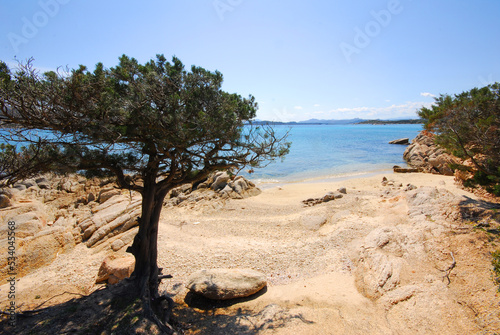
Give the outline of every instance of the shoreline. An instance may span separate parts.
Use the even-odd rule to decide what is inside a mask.
[[[253,179],[249,176],[245,175],[245,178],[253,182],[256,186],[262,190],[265,190],[273,188],[291,184],[330,183],[367,177],[386,174],[390,174],[394,173],[393,169],[385,168],[376,169],[361,171],[350,172],[330,174],[320,174],[315,176],[285,180],[259,179]]]

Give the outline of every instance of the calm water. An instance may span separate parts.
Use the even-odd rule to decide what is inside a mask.
[[[401,138],[407,138],[411,140],[417,136],[418,132],[422,129],[422,125],[302,125],[300,126],[276,126],[276,130],[283,131],[290,129],[289,139],[292,143],[291,150],[283,162],[278,161],[260,169],[255,169],[254,173],[250,175],[243,173],[247,177],[259,183],[275,183],[301,181],[318,178],[343,177],[363,174],[377,171],[390,170],[395,165],[406,166],[403,156],[406,146],[388,144],[389,141]]]
[[[422,129],[422,125],[297,125],[295,126],[275,126],[276,131],[283,133],[290,129],[289,139],[292,143],[291,150],[283,162],[277,161],[250,174],[243,171],[239,173],[259,184],[283,183],[319,179],[354,176],[379,171],[390,170],[394,165],[407,166],[402,156],[406,146],[388,144],[389,141],[406,137],[411,140],[417,136],[418,132]]]

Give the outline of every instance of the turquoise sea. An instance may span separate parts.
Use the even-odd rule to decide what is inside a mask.
[[[401,138],[408,138],[412,141],[422,129],[422,125],[414,124],[380,125],[367,125],[352,124],[348,125],[297,125],[289,126],[283,125],[273,126],[278,133],[290,132],[288,140],[292,142],[290,153],[285,157],[284,162],[278,161],[274,162],[263,168],[255,169],[253,174],[247,173],[248,167],[239,173],[262,186],[264,184],[271,185],[279,183],[297,182],[350,177],[377,172],[390,171],[394,165],[407,166],[402,156],[406,146],[388,144],[389,141]]]
[[[406,166],[403,156],[406,145],[392,145],[387,142],[401,138],[414,139],[422,129],[421,124],[368,125],[350,124],[352,125],[299,125],[289,126],[279,125],[274,128],[279,132],[290,131],[289,139],[292,143],[290,152],[283,161],[277,161],[263,168],[255,169],[255,173],[249,174],[243,170],[241,174],[259,184],[295,182],[319,179],[348,177],[391,170],[394,165]]]

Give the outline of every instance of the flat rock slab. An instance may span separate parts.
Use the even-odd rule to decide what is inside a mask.
[[[224,300],[247,297],[258,292],[268,284],[265,275],[257,271],[249,269],[213,269],[211,270],[201,270],[192,275],[186,287],[193,292],[201,295],[207,298],[217,300]]]
[[[397,173],[413,173],[422,172],[422,169],[418,168],[404,168],[397,166],[396,165],[393,169],[394,172]]]
[[[395,140],[389,142],[389,144],[392,144],[405,145],[409,144],[409,138],[403,138]]]

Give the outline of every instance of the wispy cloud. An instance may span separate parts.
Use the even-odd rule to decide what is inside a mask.
[[[318,104],[314,104],[313,107],[319,107],[322,105]]]
[[[323,108],[307,112],[304,108],[300,109],[295,108],[300,106],[296,106],[291,110],[285,107],[279,108],[273,108],[267,111],[265,109],[259,113],[259,119],[274,121],[299,121],[311,119],[351,119],[355,118],[368,119],[380,119],[384,120],[391,119],[413,119],[418,117],[416,111],[423,107],[429,107],[434,103],[422,101],[410,101],[400,104],[393,104],[382,107],[372,107],[366,106],[342,108],[337,108],[328,110]]]
[[[304,108],[301,106],[295,106],[294,109],[298,110],[302,110]]]
[[[42,67],[38,66],[34,63],[32,63],[33,68],[39,72],[41,74],[52,71],[55,72],[59,72],[63,73],[67,70],[66,69],[65,67],[56,68]],[[20,65],[26,65],[27,61],[28,60],[23,60],[19,62],[13,61],[6,61],[7,66],[12,70],[10,71],[15,71],[19,69]]]
[[[381,119],[404,118],[416,118],[416,111],[423,107],[429,107],[433,103],[423,102],[408,102],[398,105],[394,104],[384,107],[363,107],[343,108],[339,108],[331,110],[325,114],[326,117],[332,119],[345,119],[356,118]]]
[[[428,92],[423,92],[419,94],[424,97],[431,97],[433,98],[437,96],[433,94]]]

